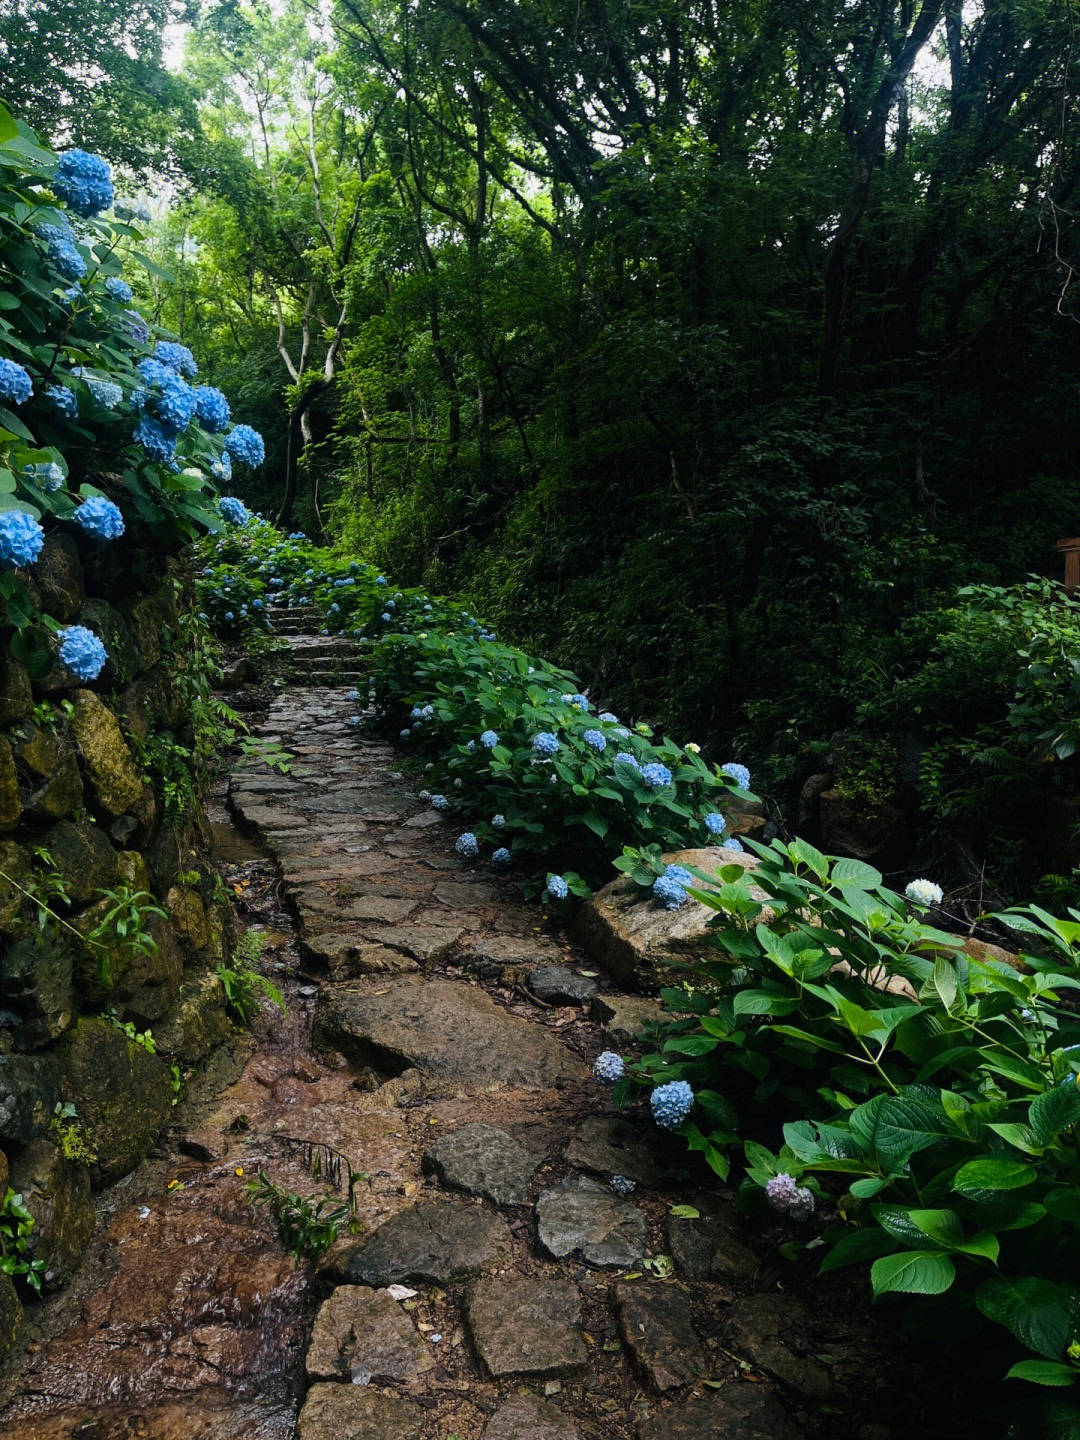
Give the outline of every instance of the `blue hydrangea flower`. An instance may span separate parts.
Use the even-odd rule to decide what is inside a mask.
[[[131,301],[133,297],[133,292],[130,285],[120,276],[109,276],[104,280],[104,285],[107,292],[113,300],[125,304]]]
[[[489,729],[483,732],[480,738],[484,748],[491,749],[495,748],[499,742],[498,734],[494,731]]]
[[[431,719],[434,715],[434,707],[430,704],[426,704],[421,709],[420,713],[422,719]]]
[[[461,789],[464,783],[462,777],[454,778],[453,784],[456,789]]]
[[[505,847],[499,847],[493,853],[491,858],[493,864],[500,866],[509,864],[511,861],[511,853],[509,849]]]
[[[383,612],[380,617],[382,621],[388,623],[392,620],[392,615],[388,612]]]
[[[226,484],[231,482],[232,476],[231,459],[227,451],[223,451],[211,461],[210,466],[211,475],[220,482]]]
[[[20,511],[9,510],[0,512],[0,564],[14,568],[29,566],[38,559],[44,540],[44,531],[35,518]]]
[[[263,607],[263,602],[261,598],[255,598],[252,602],[252,607],[257,610],[261,610]]]
[[[744,847],[741,842],[737,837],[731,836],[724,840],[723,849],[732,850],[740,853],[744,852]]]
[[[476,749],[476,742],[470,739],[465,746],[466,751],[470,754],[475,753]]]
[[[46,491],[54,492],[64,487],[65,475],[60,465],[55,462],[50,462],[42,465],[26,465],[22,467],[22,473],[27,479],[36,484]]]
[[[650,1097],[650,1105],[654,1120],[660,1127],[669,1130],[676,1130],[689,1115],[694,1103],[694,1095],[691,1087],[686,1081],[673,1081],[654,1089]]]
[[[635,756],[631,753],[627,752],[619,752],[615,757],[615,764],[629,766],[640,775],[641,767]]]
[[[739,789],[748,790],[750,785],[750,771],[744,766],[735,762],[728,762],[720,767],[721,773],[733,779]]]
[[[623,1059],[617,1052],[606,1050],[599,1055],[595,1061],[593,1067],[594,1076],[604,1084],[613,1084],[622,1078],[625,1072],[625,1064]]]
[[[123,535],[125,528],[124,520],[120,509],[110,500],[103,496],[92,496],[82,502],[75,512],[73,518],[88,534],[100,539],[110,540],[118,538]]]
[[[330,613],[338,613],[340,610],[340,606],[335,602],[330,605],[329,610]]]
[[[559,739],[554,733],[542,732],[533,737],[532,748],[537,755],[543,757],[549,757],[555,754],[559,748]]]
[[[432,794],[430,803],[433,808],[440,811],[446,811],[449,807],[449,801],[443,794]]]
[[[613,723],[617,723],[618,717],[610,711],[606,711],[599,714],[598,719],[602,722]]]
[[[177,433],[185,430],[195,414],[197,402],[195,391],[183,380],[174,376],[162,389],[156,400],[157,415],[163,425]]]
[[[705,815],[704,819],[704,823],[709,833],[715,836],[723,835],[727,828],[727,821],[725,816],[719,812],[714,811]]]
[[[557,900],[566,899],[569,893],[569,888],[564,878],[556,874],[551,874],[548,878],[546,888],[548,895]]]
[[[375,582],[378,587],[386,587],[388,584],[387,578],[381,575],[377,577]]]
[[[86,277],[88,267],[87,263],[71,239],[50,242],[49,250],[50,256],[57,270],[63,278],[77,282]],[[83,297],[83,290],[76,283],[62,296],[69,305]]]
[[[51,184],[54,193],[67,204],[72,211],[86,219],[111,206],[114,196],[110,167],[105,160],[80,149],[72,149],[60,155],[57,164],[57,173]]]
[[[586,696],[579,693],[568,693],[560,696],[563,703],[580,709],[587,712],[590,708],[590,703]]]
[[[237,497],[227,496],[220,499],[218,503],[218,509],[222,516],[229,524],[239,527],[245,526],[252,518],[251,514],[244,502]]]
[[[0,398],[20,406],[32,397],[33,391],[31,377],[25,368],[16,362],[5,358],[0,358]]]
[[[504,828],[506,823],[505,817],[502,813],[498,813],[492,817],[491,824],[493,829],[500,829]]]
[[[68,627],[61,632],[61,641],[59,656],[64,665],[82,681],[91,681],[98,677],[108,658],[106,650],[98,637],[86,627],[77,625]]]
[[[176,437],[167,432],[157,419],[144,413],[135,426],[134,440],[143,447],[151,458],[159,462],[168,464],[176,458]]]
[[[471,832],[463,832],[458,838],[455,844],[455,849],[458,854],[466,858],[475,858],[479,853],[478,843],[475,835]]]
[[[191,349],[181,343],[164,340],[158,340],[155,347],[155,354],[160,363],[172,371],[178,376],[194,377],[198,372],[198,366]]]
[[[250,426],[243,424],[234,427],[229,433],[225,442],[226,448],[234,459],[243,463],[254,469],[262,465],[265,459],[265,446],[262,436]]]
[[[667,910],[677,910],[687,899],[685,888],[669,873],[664,875],[657,877],[652,886],[652,893],[655,899],[662,902]]]
[[[195,414],[205,429],[211,433],[220,433],[226,431],[230,418],[230,409],[227,399],[219,389],[205,384],[194,388],[195,402]]]
[[[399,733],[399,738],[403,740],[409,739],[412,731],[408,728],[404,728]]]
[[[632,1193],[636,1188],[633,1180],[621,1175],[613,1175],[609,1182],[612,1190],[617,1194],[621,1196],[626,1196]]]
[[[658,762],[651,762],[643,767],[641,772],[642,778],[651,788],[663,788],[672,784],[672,775],[670,769]]]
[[[234,613],[231,611],[226,612],[224,617],[226,621],[231,622],[234,620]]]
[[[600,730],[590,729],[583,732],[583,737],[584,742],[599,753],[603,753],[606,748],[607,742],[605,737]]]
[[[691,873],[686,867],[678,865],[668,865],[664,873],[666,877],[673,879],[676,883],[685,887],[691,887],[694,883],[694,878]]]
[[[74,421],[78,419],[78,408],[77,397],[74,391],[65,385],[51,384],[46,387],[45,395],[53,409],[67,420]]]
[[[79,366],[72,369],[72,375],[84,381],[95,403],[111,411],[119,406],[123,398],[123,391],[121,386],[112,381],[95,376],[85,367]]]

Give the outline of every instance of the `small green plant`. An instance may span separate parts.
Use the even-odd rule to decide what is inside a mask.
[[[256,931],[246,931],[234,949],[231,964],[218,966],[215,971],[224,988],[228,1008],[240,1024],[247,1025],[257,1011],[260,998],[265,995],[284,1012],[285,1004],[281,991],[265,976],[260,973],[255,967],[265,947],[265,938]]]
[[[48,701],[40,701],[34,705],[32,715],[33,721],[40,729],[52,731],[56,729],[58,722],[58,718],[55,707]]]
[[[306,1257],[317,1258],[329,1248],[343,1228],[350,1227],[355,1221],[350,1203],[336,1196],[304,1197],[288,1192],[261,1171],[247,1182],[246,1188],[252,1203],[266,1205],[275,1215],[285,1248],[298,1260]]]
[[[110,1022],[114,1028],[121,1032],[133,1043],[141,1047],[151,1054],[156,1054],[156,1045],[152,1033],[149,1029],[139,1033],[136,1027],[131,1021],[121,1021],[114,1010],[110,1008],[102,1012],[102,1017]]]
[[[57,1102],[50,1124],[50,1128],[63,1154],[68,1160],[87,1166],[94,1164],[98,1158],[97,1148],[78,1119],[75,1104]]]
[[[149,892],[132,890],[129,886],[123,885],[113,889],[99,889],[97,893],[109,903],[107,910],[94,927],[84,937],[87,945],[92,947],[98,963],[97,984],[103,989],[109,986],[112,956],[120,954],[132,960],[157,951],[157,944],[146,928],[146,922],[151,915],[166,918],[166,914]]]
[[[279,742],[251,737],[240,740],[239,747],[244,755],[260,761],[281,774],[289,774],[291,769],[292,753],[282,747]]]
[[[34,1226],[34,1218],[24,1204],[22,1195],[9,1187],[0,1205],[0,1270],[9,1275],[20,1278],[37,1294],[41,1293],[43,1275],[46,1268],[44,1262],[29,1258],[30,1240]]]

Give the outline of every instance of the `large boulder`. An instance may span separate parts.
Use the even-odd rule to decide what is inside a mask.
[[[51,1053],[30,1055],[0,1054],[0,1137],[6,1148],[26,1144],[48,1131],[60,1095],[61,1079],[57,1061]]]
[[[78,615],[78,623],[94,631],[102,641],[108,656],[102,675],[106,684],[116,686],[126,684],[138,674],[142,667],[141,657],[128,622],[120,612],[104,600],[95,598],[87,601]]]
[[[708,921],[715,912],[689,898],[674,912],[660,907],[628,876],[620,876],[578,908],[575,919],[577,937],[595,962],[604,968],[619,984],[633,990],[655,990],[679,976],[674,967],[702,955],[707,948]],[[752,855],[719,847],[675,852],[663,856],[667,864],[677,864],[711,873],[725,865],[735,865],[751,872],[759,863]],[[756,899],[766,901],[765,893],[755,889]]]
[[[34,702],[29,674],[25,666],[11,657],[4,646],[4,653],[0,653],[0,726],[7,726],[27,718],[32,714]]]
[[[43,1281],[51,1288],[61,1286],[76,1270],[94,1230],[94,1215],[88,1171],[84,1165],[66,1157],[61,1146],[50,1139],[40,1138],[31,1142],[12,1165],[10,1184],[23,1198],[23,1202],[35,1220],[30,1242],[30,1258],[44,1262]]]
[[[85,1017],[62,1038],[58,1051],[63,1096],[77,1105],[79,1120],[98,1156],[90,1171],[93,1188],[101,1188],[130,1171],[147,1154],[165,1125],[171,1109],[172,1086],[168,1065],[159,1057],[127,1038],[123,1032],[106,1020]]]
[[[0,832],[11,831],[17,826],[21,818],[23,808],[17,771],[11,744],[6,738],[0,736]]]
[[[0,933],[10,933],[13,923],[26,902],[26,897],[20,887],[25,887],[31,871],[30,858],[26,851],[10,839],[0,839]]]
[[[132,809],[142,794],[143,784],[117,719],[93,691],[81,689],[74,694],[72,720],[77,744],[96,802],[111,815],[118,816]]]
[[[46,537],[40,554],[34,568],[34,574],[45,610],[59,621],[70,621],[84,604],[86,596],[83,569],[75,537],[66,531],[53,530]]]
[[[75,906],[85,905],[97,897],[97,891],[114,886],[119,876],[117,853],[101,829],[88,821],[75,822],[63,820],[50,828],[41,839],[42,848],[48,853],[53,868],[62,878],[68,899]]]
[[[75,1020],[76,1001],[73,983],[73,953],[71,944],[65,935],[42,934],[36,927],[27,926],[12,943],[0,950],[0,978],[5,1008],[10,1007],[19,1017],[15,1040],[21,1047],[31,1048],[49,1043],[65,1031]]]
[[[22,1309],[14,1284],[10,1276],[0,1270],[0,1357],[4,1356],[15,1344],[21,1331]]]
[[[227,1036],[231,1027],[226,1013],[224,988],[216,974],[205,971],[189,975],[182,983],[178,1000],[163,1018],[154,1024],[153,1031],[157,1053],[184,1066],[194,1065],[205,1059]]]
[[[24,780],[23,810],[27,818],[48,822],[63,818],[71,813],[83,798],[83,784],[77,761],[70,727],[64,724],[54,731],[45,730],[29,720],[19,727],[13,737],[14,758]]]
[[[134,947],[126,937],[116,935],[111,924],[79,958],[77,968],[80,992],[99,1005],[108,1003],[140,1023],[150,1024],[165,1015],[177,999],[183,972],[183,959],[176,937],[168,920],[158,914],[145,916],[145,929],[151,941],[150,946]],[[114,903],[103,898],[77,915],[72,922],[87,937],[104,922]]]
[[[208,937],[206,911],[199,893],[187,885],[174,885],[168,891],[165,900],[165,906],[185,952],[192,954],[202,951],[206,946]]]
[[[161,604],[150,596],[139,595],[122,602],[121,609],[126,620],[143,669],[149,669],[158,663],[162,656],[161,633],[164,622]]]
[[[819,829],[822,848],[829,853],[850,856],[889,871],[901,865],[911,840],[910,818],[899,807],[886,803],[870,804],[847,795],[834,787],[820,793],[818,800]]]

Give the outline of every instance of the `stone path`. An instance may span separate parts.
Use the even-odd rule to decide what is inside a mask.
[[[353,726],[357,648],[306,632],[304,612],[277,612],[298,656],[292,677],[254,733],[292,753],[287,776],[247,757],[232,772],[227,801],[236,821],[273,861],[247,861],[228,872],[239,903],[269,942],[262,965],[287,992],[288,1013],[264,1005],[229,1074],[204,1076],[204,1102],[185,1105],[163,1153],[109,1196],[83,1289],[26,1353],[0,1433],[26,1440],[460,1440],[900,1440],[889,1399],[874,1386],[893,1341],[888,1316],[868,1325],[858,1279],[842,1271],[814,1281],[811,1256],[799,1267],[782,1258],[783,1224],[744,1227],[733,1204],[684,1149],[633,1113],[617,1112],[590,1072],[599,1049],[630,1047],[654,1002],[616,993],[504,878],[455,855],[456,828],[423,804],[396,751]],[[256,1169],[302,1195],[329,1188],[310,1174],[310,1145],[332,1145],[360,1173],[355,1223],[317,1264],[292,1265],[268,1215],[251,1207],[243,1188]],[[697,1216],[670,1213],[690,1202]]]
[[[322,1061],[353,1080],[369,1115],[389,1114],[407,1146],[394,1171],[405,1178],[373,1202],[361,1192],[358,1236],[341,1236],[319,1266],[321,1302],[307,1358],[308,1390],[298,1418],[297,1440],[596,1440],[779,1439],[804,1433],[810,1407],[841,1399],[862,1358],[825,1315],[824,1334],[785,1339],[754,1305],[774,1298],[776,1267],[743,1232],[729,1196],[710,1195],[698,1219],[670,1219],[670,1207],[689,1200],[687,1151],[613,1110],[589,1072],[591,1060],[607,1043],[625,1047],[650,1007],[641,998],[598,993],[598,977],[518,899],[513,884],[454,854],[455,828],[422,803],[395,750],[358,730],[346,690],[311,686],[279,695],[260,732],[295,755],[286,778],[246,763],[231,778],[229,805],[279,865],[283,898],[296,922],[301,956],[318,978],[311,1040]],[[333,1128],[317,1136],[346,1148],[356,1169],[369,1170],[370,1156]],[[635,1182],[630,1196],[612,1190],[615,1173]]]

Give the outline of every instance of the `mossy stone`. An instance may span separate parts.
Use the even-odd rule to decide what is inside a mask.
[[[23,720],[32,715],[34,700],[28,672],[24,666],[9,655],[0,653],[0,726],[7,726]]]
[[[17,826],[22,815],[22,800],[20,794],[19,783],[11,744],[6,738],[0,737],[0,832],[13,830]]]
[[[13,922],[27,900],[18,887],[25,886],[30,876],[30,859],[27,851],[10,839],[2,839],[0,843],[0,933],[9,933]]]
[[[0,1270],[0,1356],[4,1355],[15,1345],[21,1332],[22,1316],[22,1308],[13,1282],[10,1276]]]
[[[117,719],[93,691],[80,688],[73,697],[74,712],[72,721],[77,745],[93,792],[99,805],[112,816],[119,816],[130,810],[142,796],[143,784]]]
[[[36,927],[28,927],[0,951],[0,978],[5,1007],[10,1007],[19,1017],[16,1042],[24,1049],[46,1044],[63,1033],[75,1021],[76,1003],[73,981],[73,957],[71,945],[67,941],[40,934]]]
[[[90,1167],[91,1183],[96,1190],[127,1174],[150,1150],[167,1121],[171,1107],[171,1077],[165,1061],[129,1039],[107,1020],[85,1017],[64,1036],[57,1051],[64,1097],[77,1105],[79,1120],[97,1152],[97,1162]]]
[[[117,853],[99,827],[88,821],[62,820],[45,832],[41,844],[50,856],[54,868],[64,881],[68,897],[74,906],[84,905],[96,898],[98,890],[113,887],[119,876]]]
[[[30,1238],[31,1258],[45,1263],[43,1278],[47,1288],[58,1288],[74,1273],[93,1234],[94,1216],[89,1175],[85,1165],[66,1158],[58,1144],[47,1138],[38,1138],[25,1148],[12,1167],[11,1183],[34,1218],[34,1227]]]
[[[74,535],[55,529],[47,535],[34,569],[34,575],[40,591],[43,607],[58,620],[67,621],[73,618],[84,604],[86,595],[83,569]]]

